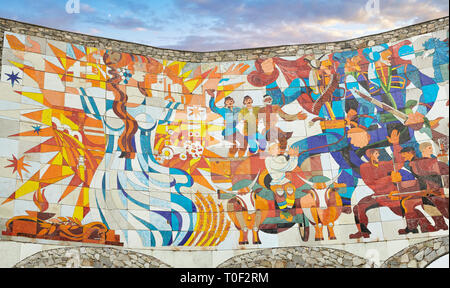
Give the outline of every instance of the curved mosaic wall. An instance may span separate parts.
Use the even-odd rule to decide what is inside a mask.
[[[389,43],[329,54],[264,58],[248,61],[194,63],[155,58],[63,42],[11,32],[4,32],[0,93],[0,210],[2,239],[93,243],[138,248],[161,247],[211,247],[218,250],[282,247],[304,245],[327,245],[437,237],[448,234],[448,29]]]

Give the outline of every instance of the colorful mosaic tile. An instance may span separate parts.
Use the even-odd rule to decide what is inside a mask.
[[[429,233],[435,235],[448,234],[448,80],[448,38],[447,33],[430,34],[397,42],[319,56],[279,57],[240,62],[194,63],[164,60],[5,32],[0,84],[0,216],[5,222],[1,235],[53,240],[117,245],[135,248],[169,246],[195,246],[233,249],[244,246],[273,247],[300,244],[294,239],[314,243],[347,243],[411,238]],[[284,231],[296,231],[300,237],[289,238]]]

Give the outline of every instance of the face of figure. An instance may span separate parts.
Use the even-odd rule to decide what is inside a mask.
[[[333,74],[332,65],[331,61],[329,60],[323,60],[325,61],[321,61],[320,67],[318,71],[317,72],[317,80],[319,80],[319,90],[323,93],[328,85],[331,79],[331,75]]]
[[[275,156],[279,155],[280,149],[279,145],[277,142],[276,144],[272,144],[269,148],[268,151],[271,156]]]
[[[118,63],[121,59],[121,53],[113,51],[107,55],[107,58],[105,62],[107,65],[114,64]]]
[[[433,153],[433,149],[432,145],[428,145],[430,146],[426,146],[422,151],[422,156],[426,158],[431,158],[431,157]]]
[[[347,118],[352,119],[357,115],[357,111],[353,109],[350,109],[347,113]]]
[[[330,60],[325,60],[321,62],[320,69],[323,75],[324,74],[328,75],[332,74],[332,69],[331,71],[332,64]]]
[[[380,61],[384,64],[390,66],[391,66],[391,62],[390,59],[392,55],[392,52],[388,49],[385,50],[380,53],[381,58]]]
[[[360,72],[361,70],[361,66],[360,68],[359,63],[361,59],[361,58],[358,54],[350,59],[345,63],[345,72],[349,73],[354,72]]]
[[[375,151],[371,154],[370,159],[371,163],[374,164],[378,164],[379,160],[379,157],[380,155],[378,151]]]
[[[265,97],[264,99],[264,103],[267,107],[267,105],[271,105],[272,103],[272,98],[270,97]]]
[[[143,63],[137,63],[137,61],[134,65],[133,70],[131,70],[132,76],[132,78],[138,82],[143,82],[146,75],[146,74],[143,69],[142,64]]]
[[[224,104],[225,104],[225,107],[230,108],[232,108],[234,104],[235,103],[233,99],[227,99]]]
[[[272,74],[275,68],[275,65],[272,58],[268,58],[270,59],[265,60],[261,63],[261,67],[264,73],[267,74]]]
[[[244,101],[244,105],[248,108],[251,108],[253,103],[253,100],[250,98],[249,98]]]
[[[370,141],[370,136],[364,129],[356,127],[357,128],[352,128],[348,131],[348,135],[351,144],[358,148],[362,148],[368,145]]]

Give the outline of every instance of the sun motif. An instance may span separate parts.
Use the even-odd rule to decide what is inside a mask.
[[[25,152],[25,154],[32,153],[42,153],[57,152],[55,156],[44,166],[39,169],[20,187],[7,198],[2,204],[12,201],[18,198],[41,189],[70,177],[70,182],[60,197],[60,201],[81,187],[72,217],[82,220],[90,211],[89,198],[89,188],[95,172],[104,155],[106,142],[102,121],[97,116],[88,114],[82,109],[69,108],[61,110],[60,97],[55,96],[52,92],[44,88],[44,82],[40,74],[31,67],[14,61],[9,62],[35,81],[41,92],[14,91],[23,96],[35,101],[44,107],[40,110],[22,114],[22,116],[31,120],[36,123],[31,130],[8,136],[13,137],[30,136],[47,138],[46,140]],[[61,84],[74,80],[67,76],[72,67],[77,61],[66,59],[66,54],[55,46],[48,44],[57,57],[58,65],[45,60],[46,64],[52,66],[61,76]],[[24,156],[18,160],[13,156],[12,164],[7,167],[14,167],[22,179],[22,171],[29,172],[24,168],[29,165],[23,162]],[[80,59],[90,56],[73,46],[75,58]],[[9,42],[17,46],[23,44],[12,35]]]
[[[43,110],[23,114],[24,117],[40,122],[48,127],[41,129],[38,136],[33,128],[33,130],[11,135],[10,137],[24,136],[51,137],[25,152],[26,154],[31,153],[39,153],[58,152],[55,156],[47,162],[49,166],[46,170],[40,169],[33,175],[18,189],[7,199],[3,203],[8,202],[53,184],[67,178],[72,177],[71,181],[61,196],[60,201],[78,188],[81,188],[76,205],[74,213],[74,217],[81,220],[89,211],[89,187],[97,168],[104,156],[105,140],[104,136],[99,133],[102,126],[101,121],[90,117],[81,111],[65,111],[53,109],[45,109]],[[24,156],[18,160],[13,156],[11,167],[15,167],[22,179],[22,170],[29,172],[23,168],[28,164],[23,163]],[[98,133],[84,133],[87,131],[93,131]]]
[[[14,156],[16,155],[12,155],[13,159],[12,160],[8,159],[12,164],[4,167],[6,168],[11,167],[15,168],[13,169],[13,173],[16,172],[18,173],[21,179],[22,182],[23,180],[23,178],[22,171],[29,172],[25,167],[26,166],[30,167],[30,165],[25,163],[24,162],[25,155],[18,159]]]

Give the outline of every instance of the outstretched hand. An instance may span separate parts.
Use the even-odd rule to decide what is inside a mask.
[[[214,93],[215,91],[215,89],[207,89],[206,91],[208,94],[209,95],[212,97],[215,97]]]
[[[414,113],[408,114],[408,117],[406,121],[405,120],[405,125],[406,125],[415,130],[419,130],[423,126],[424,122],[424,115],[418,112],[416,112]]]
[[[216,66],[215,68],[211,70],[206,81],[203,86],[205,92],[206,91],[211,90],[209,89],[217,90],[218,86],[219,83],[222,77],[222,75],[221,73],[217,73],[218,67]]]
[[[398,132],[399,131],[394,129],[391,133],[390,137],[388,136],[386,137],[389,142],[394,145],[399,144],[400,133]]]
[[[223,78],[224,76],[235,75],[241,75],[250,67],[249,65],[244,63],[239,63],[241,64],[233,64],[228,68],[226,72],[222,73],[218,72],[218,66],[214,67],[210,72],[208,76],[207,80],[203,86],[205,90],[206,91],[210,89],[217,90],[218,86],[220,82]]]
[[[235,64],[231,65],[230,66],[227,70],[222,76],[235,75],[242,75],[250,66],[250,65],[243,63],[239,63],[241,64],[233,65]]]

